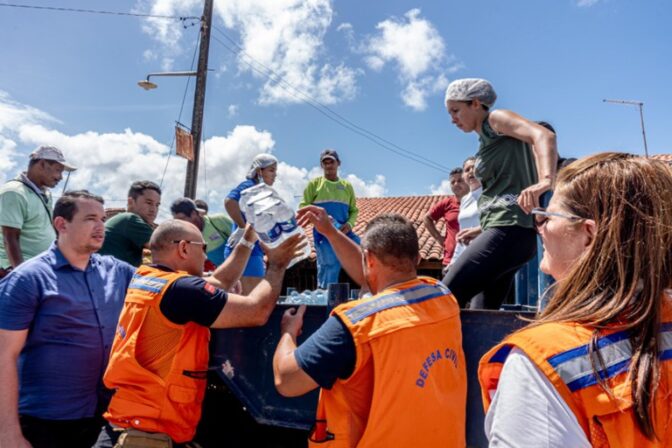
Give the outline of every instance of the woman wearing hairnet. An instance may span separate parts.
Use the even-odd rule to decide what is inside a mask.
[[[543,193],[552,189],[556,168],[557,154],[555,133],[509,110],[491,110],[497,97],[492,85],[485,79],[469,79],[454,80],[446,90],[445,103],[453,123],[464,132],[474,132],[478,134],[480,144],[477,156],[475,172],[484,187],[478,203],[482,233],[472,241],[455,264],[451,267],[443,281],[455,295],[463,307],[469,299],[483,292],[478,303],[470,303],[471,308],[498,309],[512,288],[515,272],[536,254],[536,234],[530,213],[533,207],[539,207],[539,198]]]
[[[233,222],[232,236],[237,229],[242,229],[245,227],[246,219],[240,208],[239,203],[242,191],[258,184],[262,181],[271,187],[276,179],[278,160],[272,155],[263,153],[255,156],[246,176],[246,179],[228,193],[224,203],[225,208]],[[258,242],[256,242],[241,278],[242,290],[243,295],[247,294],[263,279],[265,272],[265,266],[263,258],[264,254]],[[234,250],[232,246],[228,244],[225,250],[225,258]]]

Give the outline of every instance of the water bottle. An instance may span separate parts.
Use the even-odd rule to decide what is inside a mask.
[[[242,210],[245,214],[248,222],[252,225],[261,241],[271,248],[276,247],[288,238],[298,233],[304,234],[303,229],[297,224],[293,210],[287,205],[273,188],[263,183],[245,190],[241,194],[240,205]],[[289,267],[310,256],[310,245],[306,245],[300,254],[294,257],[289,263]]]

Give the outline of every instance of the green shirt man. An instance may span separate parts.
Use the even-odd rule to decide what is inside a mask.
[[[16,267],[24,261],[48,249],[56,236],[51,220],[52,204],[49,188],[55,187],[62,178],[63,171],[72,171],[76,168],[66,163],[63,153],[57,148],[52,146],[41,146],[30,154],[28,170],[0,187],[0,226],[2,233],[0,240],[0,268],[6,269]]]
[[[125,261],[135,266],[139,266],[142,262],[143,249],[147,247],[153,231],[153,225],[159,210],[161,195],[161,188],[152,181],[136,181],[131,185],[128,194],[127,212],[116,215],[105,223],[105,243],[98,253],[106,255],[111,255],[118,259]]]

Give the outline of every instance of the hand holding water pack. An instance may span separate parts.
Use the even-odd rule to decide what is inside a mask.
[[[276,247],[288,238],[297,233],[304,234],[303,229],[297,224],[293,210],[289,207],[273,188],[262,183],[242,191],[239,203],[241,210],[245,215],[247,222],[251,224],[262,242],[271,247]],[[310,248],[307,244],[300,254],[293,258],[288,267],[310,256]]]

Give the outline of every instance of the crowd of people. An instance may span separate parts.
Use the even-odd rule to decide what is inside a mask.
[[[497,309],[511,292],[514,273],[535,254],[537,235],[542,238],[544,251],[540,269],[554,279],[547,305],[529,325],[504,339],[484,355],[477,370],[486,414],[484,430],[491,446],[671,446],[672,324],[672,168],[662,162],[621,153],[600,153],[558,166],[555,130],[510,111],[492,109],[497,98],[493,86],[484,79],[460,79],[448,85],[444,104],[458,130],[479,134],[478,152],[449,174],[453,194],[427,211],[423,224],[444,250],[442,279],[418,276],[419,250],[417,224],[400,215],[382,214],[369,221],[361,235],[353,233],[358,214],[353,186],[339,175],[341,160],[337,151],[325,149],[318,158],[324,173],[307,184],[296,218],[301,226],[313,225],[319,288],[337,281],[342,268],[368,295],[337,306],[319,329],[299,344],[306,305],[285,311],[271,367],[278,393],[291,398],[320,388],[314,426],[308,440],[314,446],[466,446],[467,371],[460,321],[461,308]],[[210,214],[206,202],[180,197],[171,204],[172,219],[156,224],[162,189],[151,181],[135,181],[129,188],[127,210],[106,221],[103,198],[84,190],[67,191],[52,205],[50,191],[72,167],[58,148],[43,145],[30,155],[27,171],[0,187],[0,447],[190,447],[200,418],[209,366],[208,343],[211,329],[265,326],[275,306],[288,264],[308,242],[299,234],[272,248],[261,243],[238,203],[243,191],[261,183],[274,185],[279,161],[268,153],[255,157],[245,179],[226,196],[226,213]],[[546,208],[541,196],[553,194]],[[435,225],[445,219],[444,234]]]

